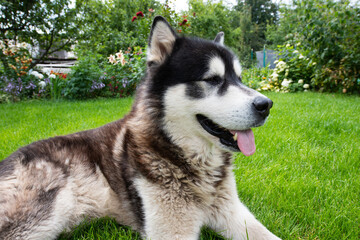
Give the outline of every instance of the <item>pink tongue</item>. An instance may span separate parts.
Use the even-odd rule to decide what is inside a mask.
[[[249,130],[239,131],[232,131],[233,134],[237,133],[237,142],[238,146],[241,151],[245,156],[249,156],[255,153],[256,149],[253,131],[250,128]]]

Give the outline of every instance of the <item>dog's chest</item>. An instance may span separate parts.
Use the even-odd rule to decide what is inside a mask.
[[[160,162],[154,163],[153,169],[155,169],[158,173],[158,179],[163,189],[177,194],[184,199],[188,199],[191,201],[210,201],[221,192],[224,188],[223,184],[224,180],[228,178],[231,173],[231,154],[223,154],[216,159],[202,156],[195,155],[191,158],[189,158],[187,162],[182,168],[169,165],[167,162]]]

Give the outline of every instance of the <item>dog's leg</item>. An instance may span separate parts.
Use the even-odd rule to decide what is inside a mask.
[[[210,228],[214,229],[217,232],[229,239],[238,240],[250,239],[251,240],[281,240],[272,233],[256,219],[250,211],[242,204],[238,198],[233,174],[229,173],[230,176],[224,181],[223,188],[214,204],[211,208],[208,223]]]
[[[136,184],[143,202],[144,213],[145,219],[144,224],[146,239],[157,240],[197,240],[199,236],[201,227],[203,223],[203,212],[196,207],[190,200],[187,200],[186,196],[180,196],[178,191],[171,191],[163,189],[161,186],[156,186],[143,179],[138,179],[137,184]]]
[[[57,205],[58,199],[68,195],[63,189],[65,182],[65,177],[59,170],[44,162],[39,162],[26,166],[17,162],[13,159],[4,159],[0,166],[0,239],[52,239],[56,238],[67,224],[66,214],[66,210],[71,203],[66,202],[62,203],[63,207],[57,211]]]

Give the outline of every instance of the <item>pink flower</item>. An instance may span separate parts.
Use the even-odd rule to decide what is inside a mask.
[[[133,22],[138,18],[136,16],[133,16],[131,21]]]
[[[150,12],[154,12],[156,10],[151,9],[147,10]]]

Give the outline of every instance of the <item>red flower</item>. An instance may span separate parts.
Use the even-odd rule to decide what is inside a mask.
[[[183,31],[181,29],[176,31],[178,31],[180,33]]]
[[[140,11],[136,13],[136,16],[144,17],[144,15],[142,11]]]
[[[194,11],[193,16],[196,17],[196,13]]]
[[[133,16],[131,21],[133,22],[138,18],[136,16]]]
[[[186,19],[185,18],[182,22],[183,25],[187,23],[188,20]]]

